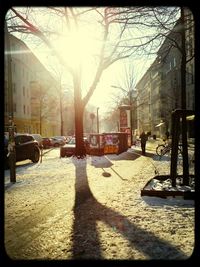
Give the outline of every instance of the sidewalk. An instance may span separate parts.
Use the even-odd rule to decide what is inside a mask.
[[[162,139],[158,138],[160,139],[157,138],[156,140],[152,139],[148,139],[147,143],[146,144],[146,149],[151,151],[155,151],[153,152],[156,153],[156,148],[159,144],[163,144],[164,143]]]
[[[168,163],[155,161],[152,153],[146,157],[142,155],[139,147],[136,154],[133,148],[119,155],[94,156],[81,160],[73,158],[59,158],[59,150],[53,150],[45,155],[42,163],[32,164],[17,168],[17,183],[5,188],[5,248],[8,255],[13,259],[61,260],[86,259],[142,260],[155,259],[186,259],[192,254],[194,246],[194,201],[175,199],[162,199],[154,197],[141,197],[140,191],[155,174],[153,165],[159,164],[160,170],[168,171]],[[148,142],[148,149],[154,149],[156,142]],[[4,179],[8,179],[9,174],[6,170]]]
[[[146,150],[149,151],[156,153],[156,148],[159,144],[163,144],[164,143],[162,139],[158,138],[156,140],[154,139],[148,139],[146,143]],[[140,144],[139,147],[137,144],[136,146],[134,145],[132,146],[133,150],[135,148],[140,148]]]

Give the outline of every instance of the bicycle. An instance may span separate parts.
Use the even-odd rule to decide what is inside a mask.
[[[171,150],[172,148],[170,143],[167,143],[166,140],[164,144],[161,144],[156,147],[156,154],[161,157],[165,155],[169,155],[171,154]],[[182,156],[182,152],[181,145],[179,145],[178,150],[178,155],[181,154]]]

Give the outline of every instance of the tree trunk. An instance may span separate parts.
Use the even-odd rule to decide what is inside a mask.
[[[75,119],[75,135],[76,143],[75,156],[78,158],[84,158],[86,155],[86,150],[84,145],[83,136],[83,119],[84,109],[83,102],[81,98],[81,93],[80,80],[75,74],[74,77],[74,101]]]
[[[60,130],[61,136],[64,136],[64,130],[63,127],[64,129],[63,123],[64,125],[63,116],[63,108],[62,101],[61,88],[60,89],[60,97],[59,95],[60,99],[60,114],[61,126]]]

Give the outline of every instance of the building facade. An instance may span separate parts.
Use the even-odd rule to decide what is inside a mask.
[[[180,21],[178,21],[173,30],[167,37],[158,51],[156,59],[138,83],[137,82],[136,88],[138,92],[138,107],[137,111],[138,125],[139,132],[143,131],[150,132],[156,136],[163,137],[166,131],[171,131],[171,112],[176,109],[182,108],[181,97],[181,63],[182,57],[181,48]],[[185,12],[185,26],[186,54],[187,58],[186,69],[186,108],[194,110],[195,97],[194,96],[194,20],[190,10],[186,9]]]
[[[58,135],[60,131],[60,122],[58,108],[58,100],[55,88],[56,82],[50,74],[27,46],[20,40],[9,33],[5,38],[5,61],[4,75],[5,79],[4,98],[4,122],[5,126],[8,125],[9,114],[13,113],[13,118],[16,129],[15,131],[23,133],[39,133],[44,136]],[[12,88],[9,88],[8,71],[11,78]],[[10,64],[11,70],[9,67],[8,52],[10,56]],[[8,40],[9,37],[9,44]]]
[[[186,44],[185,42],[186,48],[186,88],[187,100],[186,104],[188,109],[194,110],[195,108],[195,100],[194,102],[195,94],[195,56],[194,58],[195,50],[195,37],[194,39],[195,33],[195,28],[194,17],[192,13],[189,9],[185,9],[185,30]]]

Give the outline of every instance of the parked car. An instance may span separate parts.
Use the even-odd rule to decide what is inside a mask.
[[[55,147],[57,147],[62,146],[66,144],[66,140],[59,136],[53,136],[55,137],[51,137],[52,141],[52,145]]]
[[[67,138],[64,136],[54,136],[54,138],[61,140],[59,139],[63,140],[64,144],[65,143],[67,142]]]
[[[43,137],[43,142],[42,140],[43,146],[44,150],[45,149],[49,148],[53,146],[52,139],[47,137]]]
[[[65,136],[66,140],[66,143],[68,143],[71,139],[73,136]]]
[[[43,139],[41,135],[39,134],[31,134],[38,143],[40,148],[40,150],[43,146]]]
[[[40,157],[40,149],[38,143],[34,138],[32,135],[26,134],[15,134],[14,138],[15,142],[16,158],[16,162],[22,161],[28,159],[35,163],[39,161]],[[4,146],[4,155],[5,167],[8,168],[9,166],[8,150],[8,142],[6,142]]]
[[[75,153],[76,142],[75,137],[72,137],[69,141],[69,142],[65,144],[65,145],[60,148],[60,157],[69,157],[75,154]],[[86,153],[89,153],[89,143],[87,139],[87,138],[84,137],[84,142],[86,149]]]

